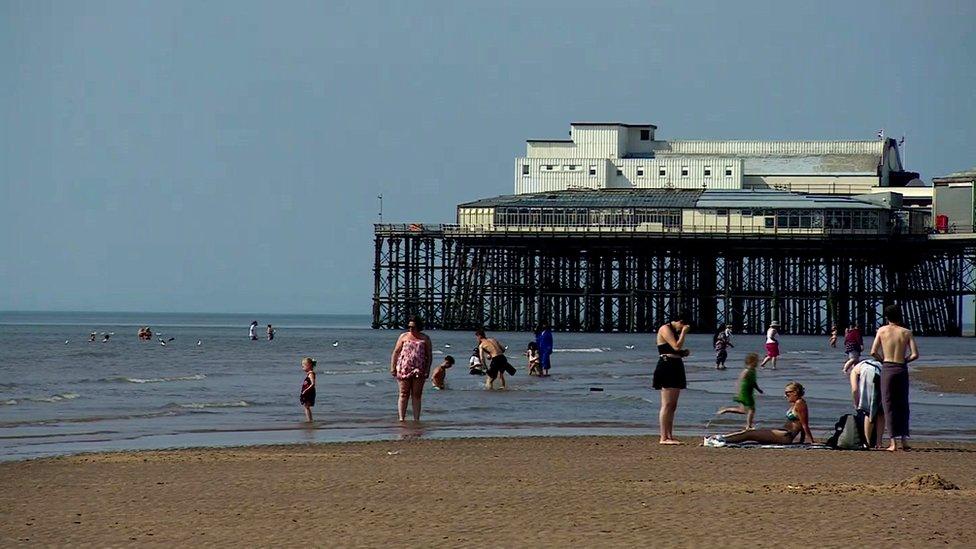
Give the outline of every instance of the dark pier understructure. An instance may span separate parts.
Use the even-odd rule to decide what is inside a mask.
[[[708,331],[726,322],[742,333],[762,333],[771,320],[778,320],[784,333],[822,334],[855,320],[871,334],[882,322],[882,309],[890,303],[901,303],[908,326],[921,335],[961,336],[965,301],[976,295],[976,238],[943,239],[930,235],[807,237],[800,235],[678,235],[625,232],[586,235],[539,231],[500,232],[470,230],[458,225],[375,225],[373,328],[403,328],[409,315],[420,315],[430,328],[529,331],[543,319],[563,331],[651,332],[678,309],[692,311],[696,331]]]

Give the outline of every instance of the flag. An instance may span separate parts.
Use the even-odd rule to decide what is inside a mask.
[[[879,129],[877,133],[877,137],[880,139],[883,139],[884,137],[884,129],[882,128],[883,129]]]

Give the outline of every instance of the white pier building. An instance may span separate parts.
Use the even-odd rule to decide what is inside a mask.
[[[919,188],[918,174],[906,171],[901,162],[897,142],[893,139],[828,141],[660,140],[655,135],[657,126],[649,124],[598,123],[571,123],[569,140],[527,140],[526,155],[515,160],[515,194],[523,194],[578,189],[686,189],[709,190],[764,189],[819,194],[854,195],[895,191],[903,187],[906,205],[916,201],[923,205],[931,202],[931,188]]]

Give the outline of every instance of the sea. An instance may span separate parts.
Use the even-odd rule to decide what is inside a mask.
[[[523,353],[531,333],[491,333],[509,347],[508,356],[519,369],[505,390],[485,391],[482,377],[469,374],[467,364],[476,340],[471,332],[427,331],[434,344],[435,365],[451,354],[458,362],[448,373],[446,391],[424,390],[422,422],[401,424],[396,419],[396,384],[387,370],[397,331],[370,329],[367,315],[327,315],[0,312],[0,460],[19,460],[76,453],[151,449],[432,438],[599,435],[646,435],[656,433],[659,396],[651,387],[651,374],[656,358],[653,334],[556,333],[550,378],[527,377]],[[782,387],[794,379],[806,387],[814,434],[821,438],[850,407],[849,383],[841,371],[844,347],[828,348],[826,337],[782,335],[779,370],[760,370],[759,383],[766,393],[757,397],[758,427],[780,427],[787,409]],[[681,394],[676,419],[677,435],[700,436],[737,430],[744,424],[744,416],[715,416],[717,408],[731,405],[744,355],[763,351],[762,336],[735,335],[726,371],[716,371],[709,334],[695,334],[690,337],[691,356],[686,362],[689,388]],[[915,439],[976,440],[976,396],[935,392],[915,382],[911,387],[912,427]],[[976,365],[976,338],[920,338],[921,366]],[[299,363],[305,355],[317,359],[318,384],[314,423],[306,424],[297,396],[304,376]],[[154,330],[154,341],[139,341],[136,331],[147,324]],[[257,319],[261,340],[248,340],[248,324]],[[277,329],[275,340],[267,341],[263,328],[270,322]]]

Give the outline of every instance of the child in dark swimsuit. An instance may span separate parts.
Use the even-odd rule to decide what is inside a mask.
[[[302,358],[302,369],[306,374],[301,389],[299,400],[304,409],[307,422],[312,422],[312,415],[311,408],[315,405],[316,390],[315,386],[316,382],[316,375],[314,371],[316,361],[309,357]]]

